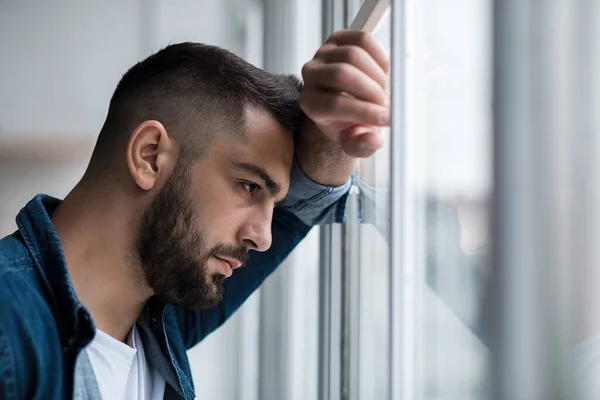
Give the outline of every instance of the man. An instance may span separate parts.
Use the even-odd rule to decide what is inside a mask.
[[[341,222],[356,156],[368,156],[382,145],[376,128],[390,123],[385,88],[388,63],[384,52],[371,35],[357,31],[335,32],[303,69],[304,87],[292,77],[273,75],[257,69],[227,51],[207,45],[187,43],[171,45],[129,69],[113,94],[106,120],[84,176],[63,201],[39,194],[17,215],[18,231],[0,241],[0,399],[106,398],[147,399],[195,398],[186,351],[223,323],[298,244],[315,223]]]

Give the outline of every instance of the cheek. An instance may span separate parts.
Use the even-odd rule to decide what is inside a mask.
[[[199,174],[197,180],[192,182],[192,192],[196,200],[195,205],[202,222],[201,228],[206,238],[207,249],[220,244],[232,244],[236,243],[237,234],[249,212],[248,202],[241,191],[240,187],[236,185],[234,178],[223,173],[214,172],[209,174]]]
[[[231,244],[236,242],[237,233],[251,210],[239,204],[230,196],[216,196],[205,204],[201,212],[203,216],[203,229],[207,236],[209,243],[209,247],[223,243]]]

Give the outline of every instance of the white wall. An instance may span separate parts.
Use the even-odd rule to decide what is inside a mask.
[[[25,0],[0,1],[0,138],[36,139],[53,135],[70,138],[95,136],[104,120],[110,97],[120,78],[127,69],[139,60],[169,43],[188,40],[205,42],[225,47],[243,56],[244,44],[244,25],[240,19],[247,1],[215,1],[207,0],[185,1],[151,0],[84,2],[72,0],[41,1]]]
[[[45,160],[33,160],[29,159],[21,160],[10,160],[6,157],[0,159],[0,238],[16,230],[15,218],[20,209],[37,193],[45,193],[62,199],[83,174],[86,166],[85,162],[77,159],[63,163],[59,163]]]

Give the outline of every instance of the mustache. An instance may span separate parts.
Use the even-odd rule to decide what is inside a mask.
[[[211,252],[210,251],[211,256],[225,257],[232,258],[237,260],[241,263],[242,267],[245,266],[249,256],[248,251],[246,247],[242,245],[237,245],[221,244],[214,247]]]

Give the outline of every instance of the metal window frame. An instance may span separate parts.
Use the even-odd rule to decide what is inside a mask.
[[[355,17],[350,25],[350,29],[358,29],[372,32],[375,28],[381,19],[389,5],[391,0],[365,0]]]
[[[319,319],[319,347],[318,396],[319,400],[342,400],[342,364],[342,289],[344,285],[342,278],[343,254],[343,226],[338,225],[321,226],[320,235],[320,256],[319,299],[320,308]],[[326,41],[330,34],[337,30],[345,28],[348,20],[348,0],[322,0],[322,42]]]
[[[389,226],[390,248],[390,323],[389,400],[411,399],[410,387],[412,388],[410,372],[404,363],[405,359],[410,352],[406,345],[408,339],[405,334],[404,324],[408,319],[404,309],[406,293],[403,284],[407,266],[404,262],[404,243],[405,227],[403,223],[405,207],[405,142],[406,138],[405,134],[404,115],[406,104],[405,78],[406,74],[405,67],[405,0],[391,0],[391,11],[392,15],[391,36],[391,96],[392,112],[391,116],[392,124],[391,129],[390,222]]]

